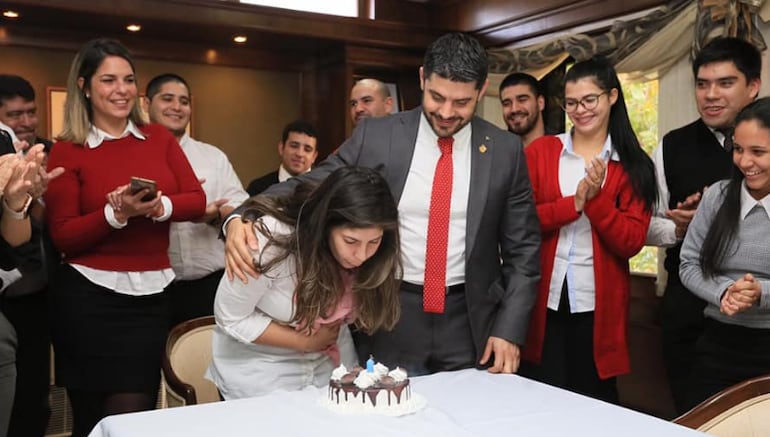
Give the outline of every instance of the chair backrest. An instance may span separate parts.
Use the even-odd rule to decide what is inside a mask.
[[[163,373],[167,388],[170,405],[177,404],[189,405],[199,403],[215,402],[220,400],[216,386],[210,381],[204,378],[207,369],[212,359],[212,335],[215,324],[214,317],[208,316],[183,322],[173,328],[169,334],[163,359]]]
[[[724,390],[708,399],[684,415],[676,419],[675,422],[717,437],[751,437],[770,436],[770,375],[766,375],[743,382]]]

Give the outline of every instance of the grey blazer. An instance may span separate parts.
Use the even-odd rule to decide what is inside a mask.
[[[536,296],[536,285],[539,279],[540,230],[522,145],[518,137],[500,129],[480,118],[474,117],[472,121],[471,179],[467,211],[465,289],[472,332],[478,358],[482,355],[488,336],[496,336],[520,345],[525,341],[530,315]],[[302,180],[321,180],[340,166],[353,165],[375,168],[381,172],[389,184],[397,203],[402,195],[413,155],[422,109],[418,108],[383,118],[368,118],[358,125],[353,134],[338,150],[310,172],[269,188],[265,193],[276,195],[287,194]]]

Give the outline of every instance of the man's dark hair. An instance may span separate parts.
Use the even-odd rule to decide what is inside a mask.
[[[535,96],[535,97],[544,96],[543,88],[539,81],[534,77],[526,73],[518,72],[514,72],[507,75],[500,84],[499,91],[501,95],[503,90],[509,87],[522,84],[527,85]]]
[[[488,60],[486,52],[479,42],[473,37],[460,33],[450,33],[440,37],[429,46],[425,54],[423,65],[424,78],[427,79],[434,73],[443,78],[457,82],[476,82],[476,89],[481,89],[487,79],[488,71]]]
[[[311,123],[302,120],[296,120],[285,126],[282,134],[282,138],[281,142],[284,143],[288,140],[289,133],[293,132],[298,133],[305,134],[310,137],[317,138],[318,135],[316,130]]]
[[[26,101],[35,101],[35,91],[29,82],[25,79],[17,75],[2,74],[0,77],[0,107],[5,99],[11,99],[17,97],[21,97]]]
[[[183,84],[191,95],[191,90],[189,84],[180,76],[176,74],[170,73],[165,73],[155,77],[148,82],[145,93],[146,97],[150,100],[158,93],[164,84],[171,82],[175,82]]]
[[[712,40],[702,48],[693,61],[692,65],[694,77],[697,77],[700,67],[706,65],[718,62],[733,62],[738,70],[745,76],[747,82],[760,79],[762,62],[760,53],[758,49],[750,43],[738,38],[729,37],[721,38],[721,37]]]

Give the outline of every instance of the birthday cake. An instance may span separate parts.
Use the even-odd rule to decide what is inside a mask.
[[[324,400],[326,405],[333,410],[344,413],[371,413],[397,416],[416,412],[425,406],[425,399],[418,395],[412,393],[410,382],[406,371],[400,368],[390,370],[385,366],[370,359],[367,363],[366,369],[357,366],[349,370],[342,364],[332,372],[328,389],[328,395]]]

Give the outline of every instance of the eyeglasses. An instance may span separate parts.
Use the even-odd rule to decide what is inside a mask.
[[[563,105],[561,106],[564,111],[568,113],[571,113],[577,110],[579,105],[588,110],[592,110],[596,108],[599,101],[599,97],[609,92],[605,91],[598,94],[590,94],[585,96],[578,100],[574,99],[566,99]]]

